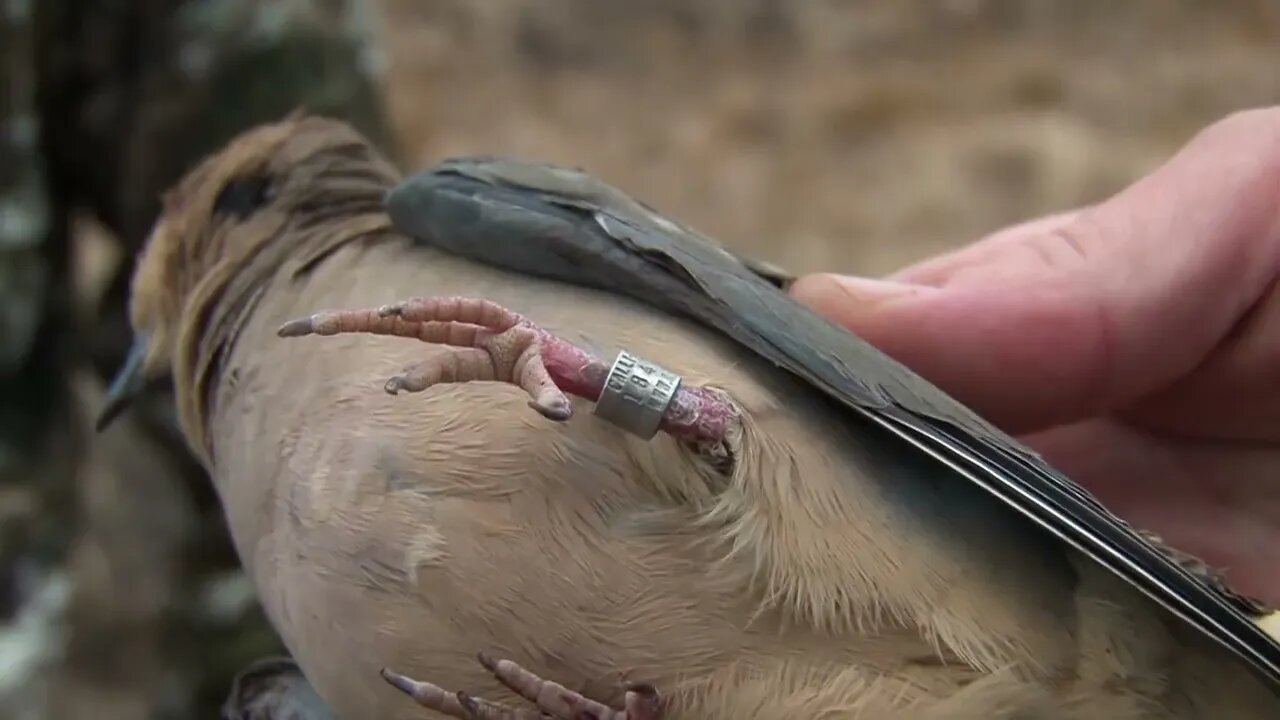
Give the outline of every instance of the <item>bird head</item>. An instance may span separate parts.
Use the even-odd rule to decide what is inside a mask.
[[[358,131],[339,121],[294,113],[280,122],[257,126],[241,133],[182,177],[164,196],[161,212],[139,256],[132,280],[129,312],[133,338],[130,352],[111,383],[96,426],[102,431],[156,381],[172,375],[178,384],[196,382],[207,369],[210,325],[218,323],[219,306],[245,300],[289,255],[305,247],[312,253],[390,227],[382,206],[383,195],[398,179],[397,171]],[[326,230],[326,219],[343,218],[337,230]]]

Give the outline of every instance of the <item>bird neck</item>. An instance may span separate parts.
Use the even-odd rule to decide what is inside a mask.
[[[174,369],[181,424],[195,451],[206,464],[213,459],[208,423],[225,363],[263,295],[272,288],[297,282],[339,249],[353,243],[379,240],[395,235],[381,203],[387,184],[374,188],[351,188],[339,197],[330,197],[324,202],[307,202],[288,212],[277,230],[259,242],[244,245],[252,249],[238,257],[216,257],[195,287],[185,309]]]

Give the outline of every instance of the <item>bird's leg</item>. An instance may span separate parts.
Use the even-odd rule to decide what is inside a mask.
[[[393,394],[401,390],[416,392],[438,384],[474,381],[500,381],[518,385],[531,396],[530,406],[551,420],[564,421],[573,415],[566,393],[597,401],[603,392],[610,365],[587,351],[544,330],[517,313],[488,300],[462,297],[432,297],[411,299],[376,309],[325,311],[285,323],[278,331],[279,336],[331,335],[359,332],[415,338],[429,343],[453,346],[452,351],[431,357],[387,381],[384,389]],[[660,429],[679,439],[699,443],[723,443],[738,414],[725,395],[709,388],[680,386],[662,418]]]
[[[663,716],[663,702],[657,690],[650,685],[634,683],[627,686],[622,710],[595,701],[554,682],[539,677],[509,660],[495,660],[484,653],[479,653],[479,662],[508,688],[531,703],[534,708],[514,708],[471,696],[461,691],[451,693],[429,682],[416,681],[386,669],[381,674],[390,684],[407,694],[420,705],[460,720],[661,720]]]

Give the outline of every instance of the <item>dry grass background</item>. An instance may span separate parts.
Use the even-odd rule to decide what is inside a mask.
[[[974,238],[1011,221],[1098,200],[1159,163],[1200,127],[1234,110],[1280,101],[1280,4],[1270,0],[902,0],[382,0],[389,106],[410,165],[419,167],[460,152],[514,154],[583,167],[728,244],[799,271],[824,269],[877,275]]]

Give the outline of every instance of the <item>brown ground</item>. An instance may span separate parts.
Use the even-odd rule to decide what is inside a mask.
[[[388,93],[392,116],[414,167],[458,153],[510,153],[581,166],[715,237],[800,272],[821,269],[878,274],[981,235],[1011,221],[1099,199],[1158,163],[1200,127],[1233,110],[1280,100],[1280,5],[1267,0],[1005,1],[667,0],[384,0],[390,65]]]

